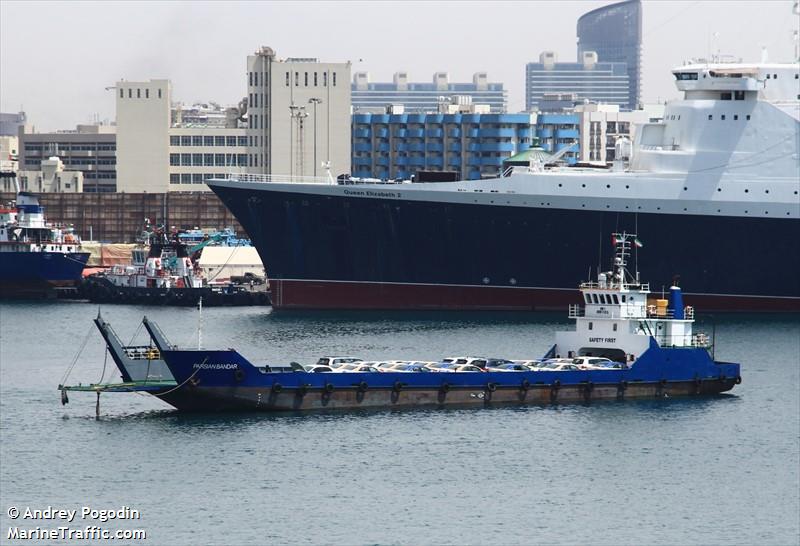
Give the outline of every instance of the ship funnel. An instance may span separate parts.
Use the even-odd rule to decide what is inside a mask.
[[[682,293],[680,287],[674,285],[670,287],[669,302],[669,308],[672,312],[673,319],[684,320],[684,307],[682,299]]]

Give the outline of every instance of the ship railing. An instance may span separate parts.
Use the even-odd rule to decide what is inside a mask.
[[[648,305],[647,314],[647,318],[664,319],[675,319],[675,314],[674,309],[659,309],[653,305]],[[686,306],[684,309],[684,315],[683,320],[694,320],[694,308],[690,306]]]
[[[700,332],[689,335],[691,336],[677,335],[673,336],[659,335],[656,339],[661,347],[670,348],[684,348],[691,349],[698,348],[709,349],[713,346],[713,341],[709,335],[705,333]]]
[[[650,291],[649,283],[625,283],[621,286],[620,283],[609,281],[604,284],[601,284],[595,281],[581,282],[578,289],[615,289],[624,288],[628,290],[647,292]]]
[[[159,360],[161,357],[157,348],[150,346],[128,346],[124,348],[127,357],[133,360]]]
[[[333,185],[336,181],[324,176],[311,176],[263,174],[239,173],[226,173],[218,176],[214,176],[213,179],[218,179],[245,182],[270,183],[297,183],[310,184]]]
[[[585,308],[579,305],[575,304],[570,304],[569,309],[568,318],[576,318],[585,316]]]

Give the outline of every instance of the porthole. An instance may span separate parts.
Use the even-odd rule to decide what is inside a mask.
[[[584,204],[580,205],[584,208],[587,206]]]
[[[768,189],[764,191],[766,192],[764,193],[769,194],[769,190]]]
[[[609,207],[610,209],[610,205],[606,205],[607,210]]]
[[[745,189],[744,191],[745,193],[749,193],[749,189]]]
[[[625,189],[629,189],[629,185],[624,186],[627,188]]]
[[[607,183],[606,188],[610,188],[610,184],[608,184]]]
[[[687,208],[683,208],[683,210],[685,213],[688,209]]]
[[[747,214],[748,214],[748,210],[745,210],[744,213]]]
[[[582,184],[582,187],[585,188],[586,186],[586,184]]]
[[[717,212],[720,213],[721,213],[721,209],[717,209]]]
[[[560,183],[559,182],[558,187],[562,187],[563,185],[564,184]]]
[[[661,210],[661,207],[657,207],[657,210]]]
[[[683,187],[683,191],[687,191],[687,187]]]
[[[768,215],[770,213],[767,211],[765,211],[765,215]]]
[[[717,191],[720,192],[723,190],[721,188],[717,188]]]

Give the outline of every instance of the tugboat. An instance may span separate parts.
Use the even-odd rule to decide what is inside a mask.
[[[634,234],[613,233],[615,252],[612,271],[597,274],[597,280],[579,284],[585,307],[571,306],[568,316],[576,321],[576,331],[556,333],[556,342],[544,357],[554,359],[563,355],[579,361],[602,356],[612,361],[607,365],[580,369],[575,365],[560,366],[557,362],[527,371],[470,373],[406,373],[400,372],[310,373],[297,363],[281,365],[253,364],[235,350],[183,350],[161,344],[151,322],[146,324],[161,355],[189,404],[174,403],[179,410],[221,411],[226,410],[288,411],[330,408],[349,409],[370,407],[479,406],[490,404],[541,404],[707,395],[729,391],[741,381],[739,364],[714,361],[710,351],[714,345],[707,335],[693,332],[694,310],[683,306],[681,291],[677,285],[670,288],[670,300],[649,301],[649,285],[640,281],[638,272],[632,275],[626,268],[632,245],[638,242]]]
[[[74,290],[89,257],[90,253],[82,251],[80,239],[71,226],[58,226],[48,223],[44,216],[44,209],[36,196],[30,193],[18,191],[15,203],[7,207],[0,207],[0,297],[55,297],[59,291]]]
[[[230,283],[219,285],[209,284],[203,276],[195,259],[203,248],[219,239],[221,235],[212,236],[191,247],[182,242],[177,232],[170,236],[163,225],[152,229],[148,222],[142,235],[142,246],[132,249],[130,265],[114,265],[108,271],[88,276],[82,285],[82,294],[94,303],[122,303],[191,306],[196,306],[201,299],[206,306],[264,305],[269,303],[269,298],[263,286]]]

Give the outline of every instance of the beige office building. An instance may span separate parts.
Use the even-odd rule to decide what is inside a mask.
[[[252,173],[299,176],[323,176],[326,172],[325,164],[329,164],[332,175],[350,172],[351,149],[350,144],[350,63],[322,63],[313,58],[296,58],[280,59],[270,47],[263,47],[247,58],[248,170]]]

